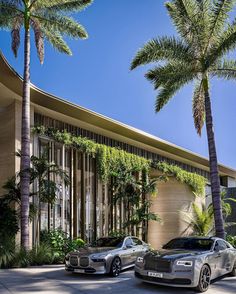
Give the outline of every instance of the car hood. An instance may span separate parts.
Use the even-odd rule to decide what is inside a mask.
[[[199,255],[207,253],[205,252],[207,251],[201,252],[203,251],[185,250],[159,250],[157,251],[152,251],[146,254],[147,257],[153,257],[162,258],[170,260],[173,260],[182,258],[198,256]]]
[[[118,249],[114,247],[84,247],[86,248],[82,248],[75,252],[71,252],[70,254],[82,256],[85,255],[97,254],[102,253],[110,253],[110,252]]]

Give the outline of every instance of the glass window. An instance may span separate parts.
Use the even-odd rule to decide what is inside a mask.
[[[118,248],[122,246],[123,244],[123,242],[124,238],[122,237],[108,237],[106,238],[101,238],[92,243],[91,247],[116,247]]]
[[[133,246],[133,242],[132,242],[131,238],[127,238],[125,242],[125,245],[126,247]]]
[[[71,213],[70,209],[71,197],[71,189],[70,185],[65,186],[64,182],[63,184],[64,188],[64,195],[63,199],[64,203],[64,231],[69,234],[70,234],[70,227]],[[69,149],[65,149],[65,158],[64,169],[69,177],[70,179],[71,171],[71,152]]]
[[[87,242],[91,243],[94,239],[95,231],[94,233],[95,223],[95,217],[94,219],[95,213],[95,159],[88,155],[86,155],[85,158],[85,235]]]
[[[215,250],[224,250],[228,248],[226,243],[225,242],[221,240],[217,240],[215,244]]]
[[[137,238],[132,237],[134,238],[132,238],[133,243],[135,246],[142,245],[142,241]]]
[[[209,250],[211,249],[214,242],[212,239],[194,238],[178,238],[172,240],[165,245],[164,244],[163,249],[177,249],[196,250]]]

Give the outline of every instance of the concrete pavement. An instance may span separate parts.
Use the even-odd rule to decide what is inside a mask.
[[[133,278],[133,271],[131,270],[123,272],[118,278],[112,278],[105,276],[92,276],[72,274],[65,272],[63,266],[44,266],[42,267],[33,267],[22,269],[0,270],[0,294],[29,294],[33,293],[40,294],[98,294],[106,294],[110,293],[115,294],[154,294],[192,294],[196,292],[191,289],[165,287],[141,283]],[[214,282],[206,294],[236,294],[236,278],[229,277],[225,277]]]

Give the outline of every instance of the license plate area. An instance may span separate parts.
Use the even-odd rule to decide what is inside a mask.
[[[74,272],[77,273],[85,273],[85,270],[83,269],[74,269]]]
[[[148,276],[150,277],[163,278],[163,273],[153,272],[148,272]]]

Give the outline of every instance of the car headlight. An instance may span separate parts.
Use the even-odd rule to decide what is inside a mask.
[[[67,262],[69,260],[70,256],[70,254],[66,254],[65,259]]]
[[[93,255],[91,256],[91,260],[94,262],[105,262],[105,258],[109,255],[107,254],[102,254],[100,255]]]
[[[192,261],[184,260],[178,260],[176,264],[178,265],[176,266],[181,266],[192,267],[193,263]]]
[[[136,262],[139,263],[143,263],[144,262],[144,258],[142,257],[137,257]]]

